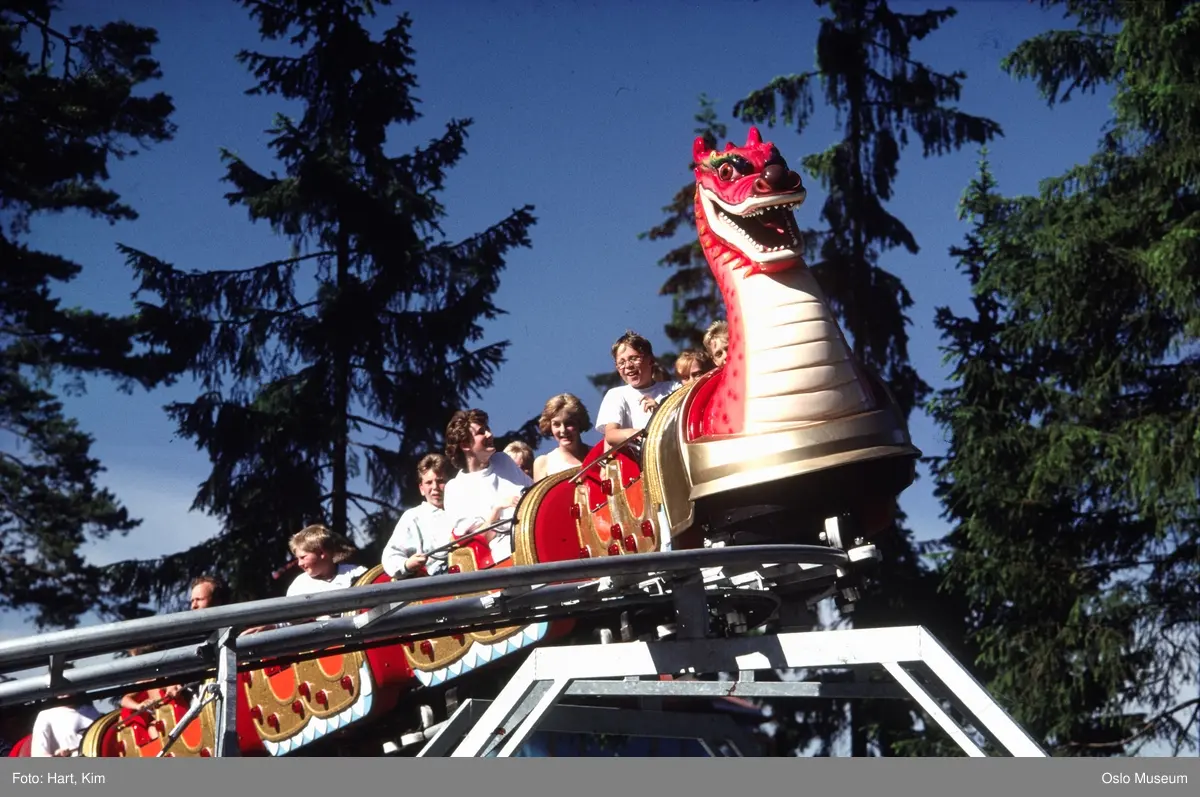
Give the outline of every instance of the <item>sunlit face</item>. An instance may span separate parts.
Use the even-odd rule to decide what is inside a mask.
[[[725,362],[727,356],[728,342],[726,338],[716,338],[711,341],[711,347],[710,352],[715,366],[722,366]]]
[[[617,350],[615,363],[618,373],[626,384],[636,388],[648,387],[652,382],[652,375],[653,363],[651,359],[640,354],[627,344],[622,344]]]
[[[565,411],[556,415],[551,421],[550,425],[552,437],[556,440],[560,448],[568,448],[576,444],[580,438],[580,431],[574,418]]]
[[[439,474],[436,469],[431,469],[421,476],[419,486],[420,493],[426,501],[437,508],[443,508],[444,491],[447,481],[444,475]]]
[[[472,439],[470,445],[464,445],[463,449],[478,462],[483,465],[487,464],[495,450],[495,442],[490,428],[486,425],[481,425],[477,423],[471,423]]]
[[[703,374],[701,365],[698,361],[693,361],[688,372],[684,375],[683,382],[685,385]]]
[[[203,582],[193,587],[190,597],[190,608],[193,610],[208,608],[214,605],[213,601],[214,585],[207,582]]]
[[[300,568],[312,578],[327,578],[336,572],[336,564],[324,549],[315,551],[300,551],[297,556],[297,562]]]

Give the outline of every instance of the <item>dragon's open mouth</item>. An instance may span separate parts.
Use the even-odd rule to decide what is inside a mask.
[[[714,232],[754,260],[762,262],[797,257],[802,245],[802,236],[793,216],[793,211],[803,203],[803,197],[781,197],[774,201],[742,203],[739,207],[740,213],[735,212],[714,196],[705,192],[703,196],[705,209]]]

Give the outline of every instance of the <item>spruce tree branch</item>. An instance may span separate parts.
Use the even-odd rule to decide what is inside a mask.
[[[403,435],[403,431],[397,428],[391,427],[355,414],[348,414],[348,420],[383,431],[398,435]]]
[[[0,493],[0,499],[3,499],[5,510],[28,528],[35,528],[36,526],[32,519],[18,509],[19,502],[15,500],[6,493]],[[26,563],[16,560],[13,556],[6,557],[19,566],[24,566]]]
[[[358,496],[352,494],[347,496],[348,500],[366,516],[371,514],[358,499]]]
[[[254,323],[259,320],[261,315],[266,315],[273,319],[286,317],[319,305],[319,300],[313,300],[295,306],[286,310],[273,310],[262,308],[255,309],[252,313],[251,317],[235,319],[224,319],[214,322],[217,326],[232,327],[239,327]]]
[[[2,558],[6,562],[14,567],[30,571],[44,578],[49,579],[57,580],[59,575],[52,573],[37,565],[23,560],[16,556],[9,554],[5,554]]]
[[[1161,712],[1145,722],[1139,730],[1129,736],[1119,740],[1108,742],[1070,742],[1063,746],[1074,749],[1109,749],[1123,747],[1153,731],[1163,721],[1180,711],[1190,707],[1200,705],[1200,697],[1189,699]]]
[[[0,457],[11,461],[20,467],[25,470],[30,470],[32,466],[28,464],[16,456],[7,452],[0,451]],[[5,427],[0,427],[3,431],[8,431],[14,434],[18,434],[15,430]]]
[[[380,507],[394,510],[398,508],[385,501],[350,491],[344,493],[348,500],[355,501],[357,506],[357,501],[363,501],[374,504]],[[334,497],[334,493],[332,491],[320,496],[319,500],[323,502]]]
[[[20,10],[13,12],[19,17],[38,28],[42,34],[43,42],[40,65],[43,70],[47,68],[48,63],[51,59],[50,38],[58,38],[65,46],[63,65],[63,72],[64,78],[70,78],[71,52],[73,47],[78,48],[80,43],[66,34],[59,31],[50,25],[48,16],[45,20],[36,18],[28,12]]]
[[[255,266],[241,269],[220,269],[201,272],[195,272],[182,275],[186,277],[232,276],[252,273],[258,271],[267,270],[286,265],[292,265],[316,258],[333,256],[337,253],[333,251],[320,251],[294,257],[272,261]]]
[[[882,51],[895,58],[907,65],[917,67],[926,71],[930,76],[942,79],[948,81],[953,81],[959,79],[952,75],[947,75],[930,69],[928,65],[915,60],[908,56],[901,54],[894,49],[875,40],[871,40],[866,43],[870,46]],[[884,77],[876,72],[874,73],[881,78]]]
[[[348,491],[346,494],[349,499],[351,499],[368,502],[384,508],[393,508],[391,504],[383,500]]]
[[[412,374],[399,371],[383,369],[373,369],[366,366],[355,363],[352,366],[353,370],[370,374],[378,373],[392,378],[399,379],[407,378],[412,376]]]

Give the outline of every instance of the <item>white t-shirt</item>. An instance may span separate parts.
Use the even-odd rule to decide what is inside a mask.
[[[37,715],[32,729],[30,756],[35,757],[52,757],[56,751],[67,749],[78,750],[83,736],[89,726],[99,718],[98,712],[89,704],[77,708],[68,706],[59,706],[44,710]]]
[[[649,396],[659,404],[681,385],[674,382],[657,382],[645,388],[635,388],[627,384],[610,389],[604,397],[596,416],[596,430],[603,432],[608,424],[617,424],[619,428],[644,429],[652,415],[641,408],[642,398]]]
[[[461,536],[476,527],[482,527],[494,507],[506,499],[521,492],[532,484],[532,480],[505,452],[497,451],[492,455],[486,468],[473,473],[463,470],[447,483],[444,495],[444,507],[454,534]],[[503,534],[494,538],[491,544],[493,560],[498,562],[511,556],[511,534]],[[499,520],[511,518],[514,511],[510,507],[501,513]]]
[[[397,578],[409,575],[404,565],[407,558],[417,553],[427,552],[445,545],[451,541],[451,524],[444,509],[436,507],[427,501],[414,508],[407,510],[400,518],[383,552],[381,564],[390,577]],[[445,558],[429,558],[425,564],[426,572],[431,575],[441,572],[446,566]]]
[[[367,572],[367,567],[343,563],[338,565],[337,571],[331,579],[327,580],[314,578],[302,571],[289,586],[286,595],[289,597],[301,595],[322,593],[353,586],[356,579]],[[332,619],[332,615],[324,615],[316,619],[323,620]]]

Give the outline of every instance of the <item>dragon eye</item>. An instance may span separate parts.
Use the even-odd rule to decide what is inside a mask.
[[[730,163],[726,162],[719,167],[717,174],[720,179],[727,182],[735,179],[737,175],[736,171]]]

